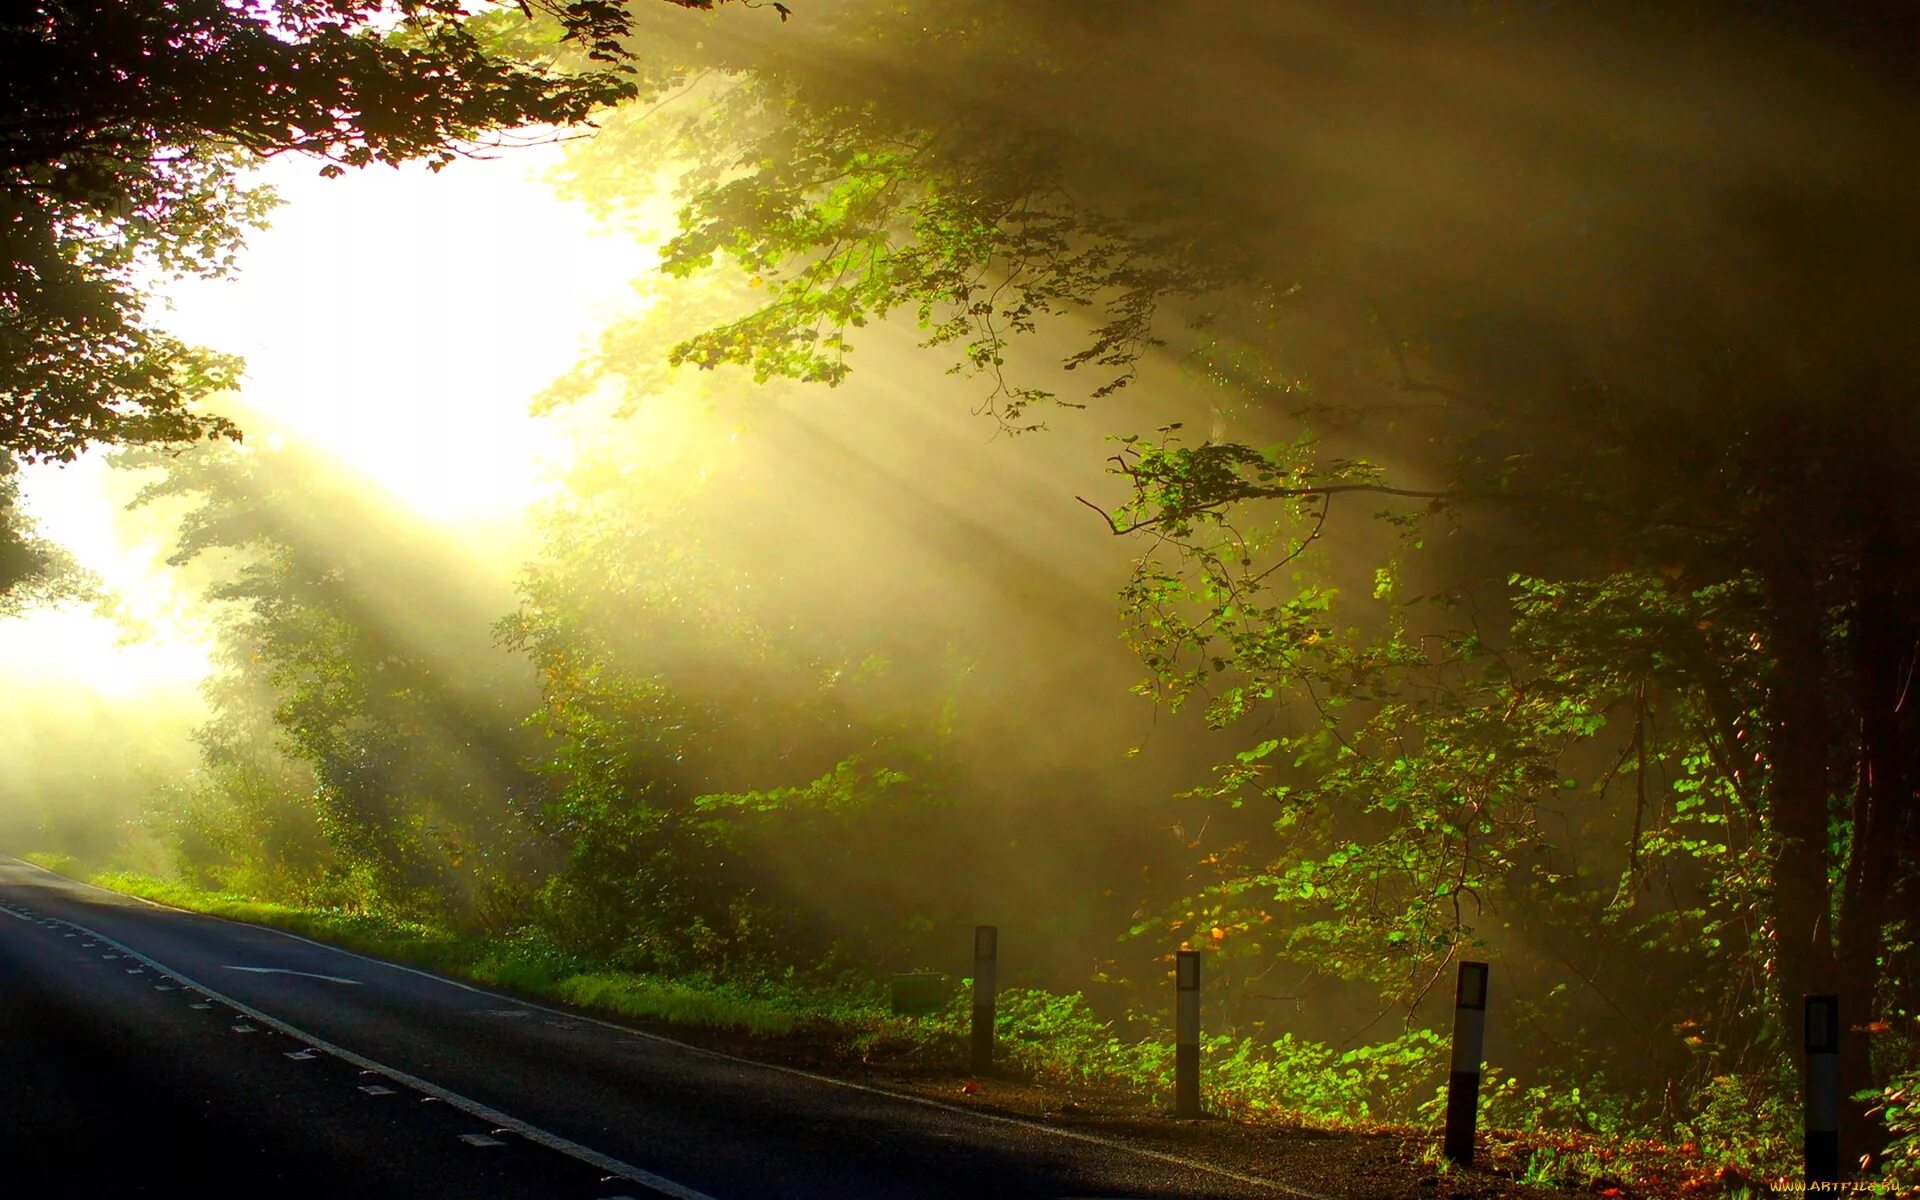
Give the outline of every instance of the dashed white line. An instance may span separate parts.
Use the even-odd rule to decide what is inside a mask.
[[[127,896],[147,906],[275,934],[326,951],[504,1002],[517,1003],[527,1008],[572,1023],[544,1022],[556,1028],[577,1028],[580,1023],[601,1027],[630,1037],[672,1046],[687,1053],[804,1078],[837,1087],[1000,1124],[1096,1146],[1256,1186],[1295,1200],[1330,1200],[1326,1196],[1269,1179],[1092,1133],[1055,1127],[1036,1120],[974,1109],[931,1098],[887,1090],[786,1065],[758,1061],[696,1045],[589,1016],[578,1015],[530,1001],[520,1001],[459,980],[365,955],[284,930],[205,913],[198,913],[134,896]],[[713,1200],[645,1171],[622,1164],[615,1168],[618,1173],[682,1200]],[[337,1049],[289,1026],[284,1031],[329,1050]],[[80,883],[34,864],[16,860],[69,884]],[[383,1071],[397,1081],[416,1087],[411,1077]],[[460,1099],[449,1092],[446,1097],[458,1107]],[[430,1094],[422,1098],[429,1101],[441,1098]],[[586,1154],[599,1154],[579,1146]],[[337,1051],[344,1058],[352,1052]],[[105,892],[93,885],[78,884]],[[363,1061],[354,1056],[349,1061]]]
[[[360,987],[361,981],[337,976],[283,968],[251,966],[228,965],[223,969],[262,974],[278,974],[307,977]]]
[[[711,1196],[552,1133],[408,1073],[387,1066],[300,1029],[208,987],[159,962],[93,930],[69,921],[75,928],[130,957],[227,1006],[251,1020],[344,1061],[421,1093],[423,1101],[444,1102],[492,1126],[587,1164],[616,1177],[641,1185],[671,1200],[716,1200]]]

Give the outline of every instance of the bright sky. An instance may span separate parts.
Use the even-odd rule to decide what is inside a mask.
[[[555,433],[526,412],[530,398],[576,361],[606,321],[637,303],[631,284],[655,263],[652,251],[628,237],[597,235],[584,211],[557,201],[539,176],[559,158],[559,146],[539,146],[506,153],[494,161],[456,163],[435,176],[423,169],[374,168],[335,180],[319,179],[311,162],[279,159],[265,173],[284,199],[270,229],[254,234],[235,279],[174,285],[166,323],[184,338],[243,356],[249,366],[242,398],[268,424],[344,461],[455,537],[481,548],[516,543],[520,515],[561,445]],[[70,467],[28,471],[25,502],[46,535],[68,547],[120,597],[123,609],[146,632],[136,642],[112,622],[85,612],[42,613],[0,623],[0,677],[75,677],[114,697],[174,690],[206,673],[206,649],[177,618],[186,605],[161,562],[158,540],[138,541],[117,518],[103,463],[85,460]]]

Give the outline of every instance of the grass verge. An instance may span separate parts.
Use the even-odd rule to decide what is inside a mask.
[[[946,1010],[919,1019],[893,1016],[878,982],[810,985],[779,979],[744,981],[695,976],[673,979],[623,972],[568,956],[535,936],[473,937],[423,922],[345,909],[303,907],[203,889],[126,871],[94,870],[66,856],[34,853],[22,857],[59,874],[178,908],[279,929],[381,959],[413,965],[527,997],[622,1019],[678,1038],[762,1059],[872,1078],[925,1095],[934,1079],[943,1095],[961,1077],[968,1015],[965,988],[955,987]],[[997,1000],[999,1059],[1007,1068],[990,1099],[1032,1116],[1091,1112],[1155,1118],[1171,1090],[1172,1046],[1153,1039],[1124,1039],[1077,996],[1003,988]],[[1405,1088],[1422,1075],[1427,1046],[1411,1046],[1399,1057],[1367,1049],[1324,1061],[1328,1048],[1284,1039],[1256,1055],[1245,1041],[1208,1039],[1208,1109],[1269,1131],[1403,1138],[1419,1169],[1447,1173],[1432,1151],[1433,1129],[1372,1120],[1354,1088],[1385,1073],[1406,1074]],[[1492,1102],[1483,1116],[1480,1163],[1491,1173],[1518,1183],[1626,1198],[1767,1196],[1787,1180],[1686,1143],[1535,1131],[1506,1113],[1508,1129],[1488,1128],[1502,1115]]]

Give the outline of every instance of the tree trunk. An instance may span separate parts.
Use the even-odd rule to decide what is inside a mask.
[[[1774,1009],[1786,1052],[1798,1058],[1802,1047],[1802,994],[1835,990],[1828,868],[1828,720],[1822,611],[1806,541],[1796,535],[1797,518],[1774,505],[1771,538],[1775,552],[1762,564],[1768,604],[1769,653],[1774,668],[1765,705],[1770,772],[1765,794],[1766,825],[1772,848],[1771,963]],[[1858,1012],[1848,1004],[1843,1013]]]
[[[1898,880],[1898,862],[1912,791],[1900,745],[1899,715],[1907,660],[1915,643],[1915,628],[1900,616],[1901,607],[1890,591],[1897,576],[1889,545],[1882,538],[1870,538],[1858,569],[1857,592],[1852,627],[1854,690],[1860,730],[1859,765],[1851,816],[1851,835],[1836,933],[1837,976],[1844,1022],[1841,1064],[1842,1097],[1883,1083],[1872,1076],[1866,1025],[1877,1011],[1888,897]],[[1867,1105],[1843,1101],[1843,1155],[1850,1161],[1884,1149],[1884,1132],[1866,1116]]]

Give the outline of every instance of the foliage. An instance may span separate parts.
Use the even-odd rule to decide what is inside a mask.
[[[1123,601],[1155,695],[1171,705],[1202,696],[1210,723],[1258,731],[1195,800],[1222,803],[1225,832],[1197,850],[1192,892],[1155,926],[1248,959],[1272,955],[1328,988],[1363,983],[1414,1016],[1460,952],[1573,945],[1517,964],[1540,991],[1578,988],[1580,1017],[1632,1034],[1667,1077],[1628,1081],[1648,1114],[1736,1069],[1765,1088],[1799,994],[1832,977],[1874,1015],[1913,989],[1906,921],[1885,899],[1913,891],[1915,736],[1898,700],[1913,629],[1911,405],[1912,277],[1885,264],[1912,252],[1912,227],[1869,190],[1809,181],[1785,149],[1715,132],[1691,142],[1684,167],[1635,124],[1582,109],[1557,129],[1605,140],[1607,153],[1558,179],[1527,174],[1540,148],[1421,158],[1471,128],[1499,138],[1507,113],[1345,63],[1310,69],[1284,16],[1176,4],[1082,20],[983,0],[832,31],[876,59],[964,63],[936,95],[882,68],[860,96],[795,52],[752,62],[736,44],[693,48],[704,106],[646,132],[693,163],[668,270],[686,273],[728,257],[767,289],[754,311],[680,344],[679,360],[832,383],[845,378],[852,332],[899,309],[991,378],[988,405],[1007,419],[1053,393],[1007,374],[1011,344],[1065,326],[1082,338],[1061,365],[1106,367],[1092,396],[1109,396],[1159,344],[1181,342],[1234,432],[1191,446],[1173,426],[1123,440],[1111,468],[1126,493],[1107,521],[1145,547]],[[1436,61],[1568,67],[1555,37],[1584,38],[1583,86],[1606,96],[1644,77],[1648,56],[1697,54],[1720,64],[1708,110],[1874,112],[1875,126],[1835,148],[1845,179],[1911,178],[1895,107],[1907,70],[1864,48],[1865,6],[1784,27],[1724,5],[1481,19],[1480,6],[1379,6],[1328,21],[1365,45],[1418,45]],[[1166,65],[1210,60],[1221,44],[1266,48],[1275,105],[1371,115],[1355,141],[1406,147],[1410,176],[1325,152],[1337,131],[1279,117],[1225,140],[1209,124],[1261,100]],[[1371,496],[1393,533],[1372,580],[1324,551],[1330,512]],[[1454,214],[1430,198],[1492,169],[1508,172]],[[1814,40],[1860,67],[1840,101]],[[1613,1039],[1588,1031],[1590,1071]],[[1847,1075],[1867,1083],[1865,1054],[1853,1049]]]
[[[1054,391],[1018,381],[1006,372],[1008,341],[1067,313],[1093,308],[1103,316],[1088,343],[1061,364],[1100,372],[1094,395],[1109,395],[1127,385],[1139,355],[1155,344],[1153,317],[1170,297],[1192,296],[1215,285],[1221,273],[1187,253],[1192,231],[1171,226],[1144,235],[1078,201],[1045,149],[996,135],[1014,116],[1004,98],[1044,109],[1068,80],[1055,56],[1071,49],[1038,45],[1028,24],[994,5],[925,10],[828,9],[769,53],[751,54],[715,31],[661,30],[674,72],[655,71],[646,126],[614,117],[607,134],[576,156],[571,187],[598,200],[635,189],[631,163],[670,156],[683,163],[681,231],[662,248],[663,270],[683,278],[730,259],[760,291],[748,313],[685,338],[671,349],[671,361],[709,369],[728,364],[750,367],[757,382],[779,377],[836,385],[848,376],[852,332],[901,311],[912,314],[927,346],[958,348],[952,372],[983,376],[993,385],[985,403],[1008,428],[1031,428],[1030,407],[1063,400]],[[1006,51],[993,65],[1002,101],[979,109],[930,108],[896,77],[904,55],[923,42],[976,61],[989,44]],[[864,95],[805,67],[822,53],[863,56],[873,67],[877,86]],[[703,103],[659,111],[678,96],[698,96]]]
[[[922,845],[944,807],[937,786],[944,770],[938,703],[874,709],[857,703],[883,667],[858,647],[829,647],[796,627],[749,572],[722,560],[696,531],[717,528],[739,466],[735,441],[675,444],[669,412],[690,401],[656,394],[621,403],[614,428],[576,462],[565,495],[545,514],[546,550],[523,576],[521,607],[496,628],[504,646],[525,654],[538,673],[544,701],[529,721],[547,740],[539,768],[550,790],[540,823],[567,857],[540,892],[539,919],[568,948],[636,969],[756,971],[832,953],[837,937],[897,944],[904,912],[925,914],[940,904],[874,902],[874,891],[900,885],[899,848]],[[564,381],[553,403],[569,403],[591,390],[591,383]],[[831,897],[819,896],[815,878],[832,879]]]
[[[576,974],[559,983],[553,993],[569,1002],[630,1018],[738,1030],[760,1036],[778,1036],[793,1032],[799,1024],[796,1012],[718,986],[692,986],[672,980],[631,975]]]
[[[320,159],[325,176],[368,165],[424,161],[433,169],[529,126],[546,129],[584,124],[597,109],[634,93],[623,40],[633,29],[626,6],[595,0],[523,0],[518,9],[553,21],[551,39],[515,37],[505,11],[475,20],[454,0],[386,4],[383,0],[186,0],[25,0],[0,15],[0,473],[0,593],[35,579],[8,607],[71,594],[74,574],[18,521],[12,498],[15,462],[70,461],[90,445],[178,445],[205,438],[238,438],[240,430],[205,404],[239,382],[239,358],[182,342],[155,319],[152,290],[160,279],[229,273],[247,233],[264,225],[275,200],[270,189],[244,180],[246,167],[292,152]],[[562,70],[553,42],[586,57],[588,70]],[[725,0],[668,0],[679,8],[710,9]]]
[[[100,598],[92,581],[67,550],[39,535],[33,522],[20,511],[19,468],[12,458],[0,453],[0,617],[17,614],[28,609],[64,601]]]
[[[90,872],[71,860],[35,853],[33,861],[112,888],[183,908],[275,927],[388,959],[424,966],[533,998],[565,1001],[697,1039],[718,1034],[749,1034],[770,1054],[797,1037],[815,1066],[823,1054],[847,1064],[879,1061],[928,1065],[943,1073],[963,1057],[969,1014],[966,988],[958,989],[946,1012],[912,1020],[887,1015],[882,989],[870,977],[722,979],[699,973],[667,977],[627,973],[568,954],[531,928],[497,936],[464,936],[426,924],[352,910],[262,902],[123,872]],[[1538,1182],[1603,1187],[1622,1180],[1664,1181],[1663,1195],[1765,1194],[1763,1179],[1789,1175],[1797,1142],[1770,1139],[1765,1124],[1755,1125],[1749,1093],[1723,1079],[1724,1098],[1674,1132],[1672,1143],[1552,1130],[1571,1105],[1604,1103],[1559,1089],[1520,1087],[1493,1070],[1482,1119],[1487,1165]],[[1338,1053],[1285,1037],[1272,1050],[1220,1036],[1207,1038],[1206,1104],[1221,1112],[1286,1116],[1311,1128],[1383,1131],[1379,1117],[1402,1115],[1441,1077],[1439,1039],[1424,1030],[1384,1043]],[[1004,987],[997,1010],[999,1044],[1012,1068],[1040,1080],[1078,1088],[1117,1089],[1165,1103],[1171,1086],[1172,1048],[1162,1029],[1135,1038],[1091,1013],[1083,996]],[[1611,1126],[1582,1114],[1575,1124]],[[1418,1107],[1429,1118],[1436,1099]]]
[[[162,880],[136,872],[109,870],[88,870],[81,875],[87,882],[187,910],[270,927],[336,944],[354,951],[443,970],[460,970],[471,960],[471,944],[452,931],[428,923],[370,911],[354,905],[301,904],[262,899],[251,895],[204,890],[182,882]]]
[[[1769,1177],[1793,1177],[1801,1164],[1791,1132],[1799,1116],[1798,1107],[1777,1085],[1779,1081],[1720,1075],[1713,1078],[1696,1093],[1700,1108],[1675,1126],[1676,1136],[1695,1147],[1707,1162],[1739,1164],[1751,1172]]]
[[[1874,1103],[1871,1113],[1883,1122],[1891,1138],[1885,1153],[1884,1178],[1910,1188],[1920,1187],[1920,1066],[1915,1066],[1913,1044],[1920,1036],[1916,1031],[1920,1018],[1906,1011],[1895,1014],[1906,1027],[1896,1030],[1889,1021],[1884,1033],[1895,1035],[1902,1044],[1886,1046],[1888,1059],[1906,1065],[1890,1073],[1887,1082],[1872,1099]]]
[[[182,851],[202,872],[327,870],[372,904],[485,921],[496,890],[525,875],[530,847],[510,835],[513,796],[525,786],[512,728],[522,696],[512,666],[441,631],[484,628],[462,591],[462,569],[422,533],[409,541],[368,500],[344,489],[292,452],[201,446],[173,456],[127,452],[120,465],[163,472],[140,492],[138,504],[187,501],[172,562],[179,567],[217,557],[207,595],[220,609],[220,673],[208,685],[216,719],[198,734],[206,769],[168,814]],[[219,845],[206,844],[211,821],[240,821],[217,832]]]
[[[1266,1045],[1247,1039],[1218,1038],[1208,1062],[1212,1086],[1221,1100],[1259,1112],[1282,1112],[1322,1120],[1408,1119],[1419,1109],[1421,1101],[1433,1093],[1433,1081],[1446,1051],[1443,1039],[1425,1028],[1410,1030],[1389,1041],[1341,1049],[1286,1034]]]
[[[0,17],[0,306],[0,444],[18,458],[67,460],[92,443],[175,443],[238,432],[197,404],[237,380],[237,360],[186,345],[158,328],[145,310],[152,276],[224,274],[248,230],[263,223],[273,196],[241,180],[242,168],[264,157],[294,152],[320,158],[324,175],[374,163],[442,165],[482,138],[528,126],[571,126],[632,91],[616,69],[629,23],[620,6],[582,0],[541,3],[603,69],[563,73],[551,62],[500,53],[486,45],[459,5],[442,0],[392,7],[368,0],[324,4],[287,0],[256,3],[33,0]],[[674,0],[684,7],[711,7],[712,0]]]
[[[169,848],[182,879],[206,890],[303,900],[324,894],[322,882],[333,858],[310,800],[313,778],[299,761],[265,753],[248,761],[227,759],[207,764],[198,775],[163,788],[150,799],[146,821]]]
[[[1209,948],[1230,996],[1278,971],[1299,995],[1402,1021],[1392,1037],[1337,1049],[1240,1014],[1209,1042],[1218,1100],[1343,1117],[1428,1113],[1448,968],[1484,956],[1528,1036],[1495,1076],[1489,1107],[1507,1121],[1663,1132],[1772,1172],[1791,1122],[1779,1063],[1800,991],[1839,987],[1872,1027],[1912,1008],[1918,725],[1905,698],[1915,640],[1913,329],[1910,126],[1876,57],[1846,81],[1725,5],[1605,7],[1360,4],[1325,10],[1327,55],[1273,6],[1050,6],[968,1],[841,14],[774,48],[711,26],[665,31],[635,66],[636,98],[574,165],[577,190],[652,187],[668,158],[685,164],[682,224],[663,261],[681,283],[722,264],[745,280],[707,294],[745,311],[692,333],[629,322],[546,400],[553,409],[618,388],[619,431],[580,463],[499,638],[536,672],[540,699],[493,694],[480,759],[441,723],[474,707],[380,620],[359,550],[288,534],[285,470],[241,457],[186,457],[156,494],[211,494],[183,531],[182,556],[242,547],[229,660],[257,723],[208,734],[212,760],[265,728],[309,771],[339,885],[392,907],[441,908],[518,744],[499,730],[532,709],[538,781],[515,779],[510,810],[555,868],[486,873],[536,918],[526,953],[490,946],[487,971],[654,1015],[784,1031],[782,968],[912,961],[922,936],[965,917],[938,894],[957,775],[951,678],[905,700],[872,685],[890,669],[860,638],[816,635],[699,531],[744,515],[751,459],[664,437],[662,372],[634,356],[837,385],[861,330],[892,321],[988,383],[986,408],[1021,429],[1060,386],[1021,371],[1016,346],[1065,333],[1057,368],[1098,372],[1083,396],[1101,401],[1177,354],[1214,424],[1197,443],[1175,422],[1117,439],[1105,525],[1142,549],[1120,599],[1149,697],[1242,740],[1185,800],[1204,814],[1173,884],[1144,889],[1132,936]],[[1076,994],[1007,990],[1006,1042],[1034,1070],[1164,1087],[1169,1048]],[[1882,1098],[1893,1163],[1911,1158],[1911,1043],[1849,1038],[1848,1079]],[[1502,89],[1458,86],[1464,63],[1555,77],[1523,129]],[[1609,98],[1646,76],[1673,78],[1681,137]],[[824,873],[866,921],[824,920],[808,882]],[[837,1028],[880,1037],[868,990],[852,990]],[[718,990],[629,978],[644,971],[717,973]],[[1526,1170],[1551,1178],[1578,1149],[1537,1145]],[[1410,45],[1426,73],[1366,65]],[[876,846],[919,857],[870,870]],[[1577,63],[1558,39],[1594,35]],[[957,68],[929,88],[925,62]]]

